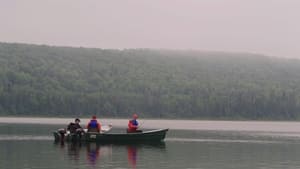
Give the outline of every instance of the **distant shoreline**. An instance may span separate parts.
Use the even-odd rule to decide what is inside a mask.
[[[202,120],[173,120],[151,119],[139,119],[140,127],[144,129],[157,128],[166,128],[178,130],[201,130],[224,131],[248,131],[271,132],[295,132],[300,133],[300,122],[291,121],[224,121]],[[0,117],[0,123],[7,124],[15,123],[20,124],[41,124],[66,125],[70,122],[74,120],[74,118],[45,118],[13,117]],[[118,127],[125,128],[128,122],[128,119],[119,119],[103,118],[98,119],[102,125],[112,124],[114,127]],[[90,120],[86,118],[82,118],[80,123],[84,126]]]

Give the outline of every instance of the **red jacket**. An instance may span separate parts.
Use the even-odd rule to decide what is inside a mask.
[[[133,132],[137,130],[138,126],[138,124],[136,120],[129,120],[128,125],[128,130],[129,132]]]

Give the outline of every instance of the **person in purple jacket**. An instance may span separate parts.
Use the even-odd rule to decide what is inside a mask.
[[[97,120],[96,116],[94,115],[90,121],[87,126],[88,132],[100,132],[101,130],[101,126],[99,122]]]

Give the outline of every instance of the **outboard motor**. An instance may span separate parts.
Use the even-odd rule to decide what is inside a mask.
[[[64,142],[65,132],[66,134],[66,129],[65,129],[61,128],[63,129],[58,129],[58,133],[60,134],[60,140],[62,144]]]

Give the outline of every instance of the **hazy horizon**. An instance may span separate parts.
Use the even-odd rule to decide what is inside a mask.
[[[300,40],[300,25],[297,21],[300,15],[300,1],[292,0],[250,0],[246,1],[232,0],[166,0],[162,1],[156,0],[149,1],[145,0],[102,1],[98,0],[84,1],[70,1],[46,0],[42,1],[34,0],[21,1],[17,0],[2,0],[0,7],[0,18],[2,22],[0,32],[0,42],[42,44],[56,46],[86,47],[109,49],[141,48],[162,49],[190,49],[204,51],[254,53],[272,56],[300,58],[300,50],[297,46]]]

